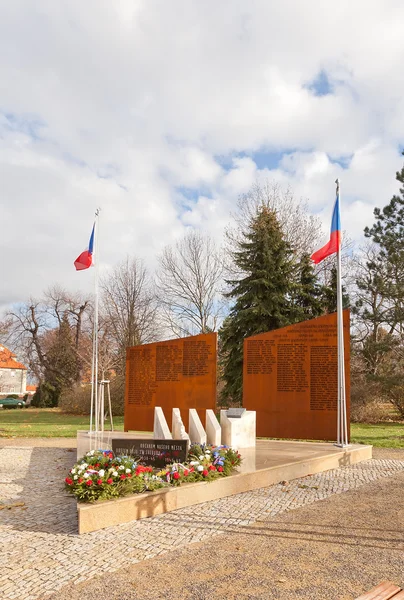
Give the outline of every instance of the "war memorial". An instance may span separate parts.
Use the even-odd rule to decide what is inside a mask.
[[[362,445],[337,446],[337,315],[331,314],[245,339],[243,361],[243,407],[223,409],[216,416],[217,352],[217,335],[212,333],[142,345],[127,349],[124,432],[78,433],[77,458],[97,448],[110,449],[115,456],[135,457],[139,464],[160,467],[170,486],[150,487],[144,492],[105,502],[78,502],[79,532],[83,533],[272,485],[283,480],[289,480],[352,464],[372,457],[372,447]],[[240,458],[224,477],[217,477],[216,467],[220,458],[216,450],[216,461],[208,460],[218,447],[236,451]],[[347,409],[349,421],[349,311],[344,311],[345,352]],[[206,481],[196,473],[188,480],[182,475],[194,470],[193,463],[206,475]],[[204,456],[192,456],[193,448]]]

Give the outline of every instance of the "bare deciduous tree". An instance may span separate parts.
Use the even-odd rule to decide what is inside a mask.
[[[198,232],[193,231],[188,233],[174,245],[166,247],[159,258],[159,267],[157,275],[157,283],[163,322],[173,334],[180,337],[215,331],[222,316],[222,303],[220,293],[224,271],[222,255],[211,238]]]
[[[289,187],[284,189],[280,184],[268,180],[263,183],[257,183],[253,185],[250,191],[240,197],[237,204],[238,209],[234,217],[237,226],[227,229],[226,237],[231,249],[237,247],[237,243],[242,237],[242,233],[245,229],[246,223],[250,222],[261,206],[275,212],[277,219],[280,224],[286,241],[291,245],[297,258],[301,258],[305,254],[311,254],[321,241],[322,233],[321,222],[319,218],[310,214],[307,202],[301,199],[296,199]]]
[[[153,341],[158,337],[157,309],[157,300],[152,280],[144,264],[139,258],[128,258],[116,267],[102,279],[101,288],[103,293],[102,302],[102,311],[105,328],[108,320],[108,336],[114,338],[117,348],[117,352],[124,362],[126,348],[132,346]]]
[[[48,360],[49,333],[60,329],[63,319],[67,318],[71,326],[74,337],[76,351],[79,359],[78,353],[82,331],[82,326],[84,315],[89,305],[89,300],[83,299],[78,295],[70,295],[64,290],[55,286],[46,292],[42,300],[31,299],[28,303],[18,305],[7,314],[8,330],[6,342],[10,344],[14,350],[18,350],[28,364],[30,370],[38,380],[42,379],[45,370],[52,371],[52,366]]]

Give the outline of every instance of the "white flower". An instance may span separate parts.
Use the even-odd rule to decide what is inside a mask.
[[[82,463],[80,466],[80,468],[84,470],[85,469],[89,466],[88,465],[87,463]]]
[[[92,451],[87,452],[86,456],[93,456],[94,454],[94,450],[90,450]]]
[[[197,467],[197,470],[200,472],[204,470],[204,467],[200,465],[200,466]]]
[[[78,475],[74,475],[73,479],[76,480],[78,479]]]
[[[117,471],[113,471],[112,475],[115,477],[118,476],[118,472]]]
[[[119,470],[123,470],[125,467],[122,465],[120,465],[119,468]]]
[[[192,466],[196,466],[200,463],[197,461],[191,461],[190,464]]]
[[[98,473],[100,477],[103,477],[105,473],[105,472],[102,468]]]
[[[205,455],[205,459],[210,460],[211,460],[211,455],[210,457],[207,453],[207,455]]]
[[[206,449],[205,452],[205,454],[209,454],[212,452],[208,449]]]
[[[204,456],[202,455],[200,455],[199,458],[200,461],[204,459]]]
[[[128,473],[126,474],[131,473],[131,469],[128,468],[125,470],[125,473]]]
[[[88,478],[90,476],[89,473],[84,473],[83,477],[86,478]]]
[[[72,470],[71,468],[71,473],[74,474],[76,473],[76,469],[74,467]]]

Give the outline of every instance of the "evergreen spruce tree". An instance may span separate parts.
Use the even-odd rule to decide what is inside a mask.
[[[297,320],[298,316],[292,298],[296,295],[295,270],[293,253],[289,244],[285,241],[281,228],[274,212],[263,205],[250,221],[248,228],[233,255],[234,264],[242,275],[240,279],[226,281],[233,289],[226,295],[234,300],[234,304],[220,331],[221,359],[221,367],[224,383],[222,397],[225,402],[241,402],[242,392],[243,341],[245,337],[283,327]]]
[[[293,305],[295,311],[294,318],[294,322],[297,322],[314,318],[320,316],[326,312],[325,303],[325,296],[328,292],[328,288],[322,285],[318,282],[318,278],[315,272],[313,263],[308,254],[304,254],[297,266],[297,275],[294,293],[292,297]]]
[[[323,308],[323,313],[329,314],[337,311],[337,269],[335,265],[331,269],[331,275],[329,285],[325,285],[321,287],[321,301]],[[346,292],[345,286],[342,286],[342,293],[343,307],[344,309],[349,308],[350,304],[350,300],[349,296]]]

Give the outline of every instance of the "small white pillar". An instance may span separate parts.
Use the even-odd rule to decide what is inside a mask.
[[[241,417],[227,417],[227,410],[221,410],[221,416],[220,420],[222,433],[222,444],[229,446],[235,449],[246,448],[251,448],[256,446],[256,411],[245,411]]]
[[[219,423],[213,410],[209,408],[206,412],[206,425],[205,430],[206,428],[207,443],[213,446],[217,446],[221,445],[221,427]]]
[[[196,409],[189,409],[189,435],[191,444],[206,444],[206,433],[203,427],[200,419]]]
[[[155,439],[173,439],[166,420],[163,411],[161,407],[155,407],[154,411],[154,415],[153,438]]]
[[[179,408],[172,408],[172,435],[173,439],[180,440],[189,440],[189,436],[186,432],[185,427],[182,420],[180,410]]]

